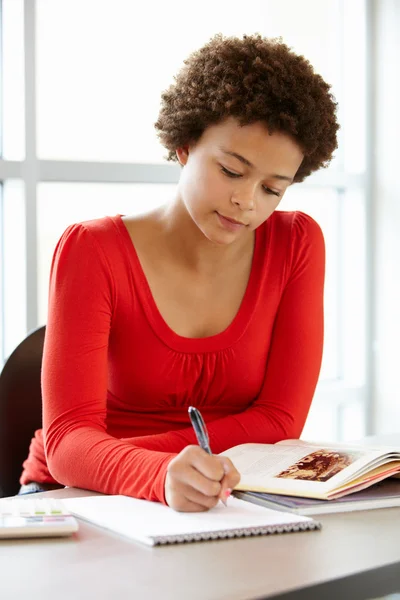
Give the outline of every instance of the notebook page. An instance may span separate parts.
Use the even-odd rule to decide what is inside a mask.
[[[133,539],[147,543],[151,543],[152,538],[163,536],[188,535],[210,532],[226,531],[252,527],[263,527],[314,522],[310,518],[261,507],[238,499],[233,497],[229,498],[227,508],[220,504],[208,512],[200,513],[189,513],[177,512],[162,504],[132,498],[124,496],[96,496],[94,497],[68,498],[63,500],[65,507],[75,515],[100,526]]]

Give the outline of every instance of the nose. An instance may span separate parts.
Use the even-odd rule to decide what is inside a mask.
[[[245,190],[243,189],[232,193],[231,202],[242,211],[250,211],[254,210],[255,206],[254,190],[250,189]]]

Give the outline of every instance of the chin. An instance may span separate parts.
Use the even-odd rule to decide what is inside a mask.
[[[212,233],[208,234],[205,232],[202,234],[212,243],[219,246],[226,246],[231,244],[237,240],[240,236],[230,233]]]

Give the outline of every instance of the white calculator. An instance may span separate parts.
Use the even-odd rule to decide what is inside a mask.
[[[65,536],[69,536],[78,530],[78,521],[69,513],[60,500],[51,498],[23,499],[15,497],[7,499],[0,499],[0,540],[10,538],[46,537]]]

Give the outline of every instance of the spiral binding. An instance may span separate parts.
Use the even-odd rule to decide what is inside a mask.
[[[267,535],[313,530],[317,530],[321,529],[321,523],[314,521],[301,523],[288,523],[284,525],[280,525],[260,527],[253,527],[241,528],[229,530],[225,530],[202,532],[192,534],[161,536],[155,536],[151,538],[155,545],[161,545],[188,542],[206,541],[233,538]]]

